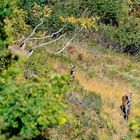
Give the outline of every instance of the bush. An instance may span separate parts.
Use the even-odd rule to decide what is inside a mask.
[[[86,4],[90,9],[91,12],[92,10],[92,16],[94,13],[94,15],[96,14],[101,17],[100,20],[103,23],[107,25],[108,24],[115,26],[118,26],[120,16],[123,16],[124,12],[123,7],[125,3],[123,0],[123,2],[120,0],[96,0],[92,1],[94,0],[87,0],[89,1],[82,0],[86,2]]]
[[[0,72],[7,68],[8,68],[8,67],[11,63],[11,56],[7,49],[7,47],[10,41],[9,40],[10,36],[8,34],[8,30],[10,30],[8,26],[5,24],[5,20],[8,16],[12,14],[12,10],[10,6],[9,5],[11,1],[9,0],[7,0],[0,3]]]
[[[67,95],[66,102],[67,100],[69,107],[70,105],[68,112],[67,110],[68,117],[68,122],[63,126],[53,128],[53,130],[50,130],[50,135],[51,133],[50,139],[66,139],[71,140],[75,139],[86,140],[98,140],[98,132],[102,130],[99,129],[99,127],[102,127],[103,129],[105,123],[102,121],[104,121],[100,115],[102,108],[102,101],[101,96],[94,92],[89,92],[85,90],[84,89],[79,83],[77,80],[73,81],[73,92]]]
[[[29,25],[26,24],[26,20],[27,14],[24,10],[19,8],[20,7],[14,7],[13,12],[14,13],[10,16],[9,17],[6,21],[6,23],[10,25],[12,29],[11,32],[12,32],[11,35],[15,40],[18,40],[18,38],[24,35],[28,34],[28,30],[30,29]]]
[[[133,119],[130,124],[129,127],[131,133],[133,137],[134,138],[138,138],[139,140],[140,136],[140,117],[136,116],[138,117],[133,118]]]
[[[6,1],[0,3],[0,46],[4,46],[2,45],[7,44],[6,41],[7,35],[4,28],[5,24],[4,21],[7,17],[8,16],[11,14],[11,8],[9,6],[10,0],[6,0]]]
[[[52,32],[58,30],[60,28],[64,27],[64,30],[67,31],[74,31],[75,27],[72,25],[68,23],[65,23],[60,20],[60,16],[65,17],[72,17],[78,18],[84,16],[88,17],[87,13],[86,12],[86,16],[84,12],[87,8],[85,6],[83,1],[69,0],[71,1],[65,2],[57,0],[49,1],[47,2],[49,3],[44,4],[43,5],[41,1],[34,1],[30,0],[32,1],[24,1],[24,3],[20,4],[20,7],[24,9],[28,14],[28,18],[26,19],[27,23],[33,27],[37,25],[36,24],[38,20],[39,19],[35,17],[32,12],[33,10],[33,6],[35,2],[42,7],[43,10],[47,5],[52,11],[51,16],[47,17],[49,18],[44,18],[44,26],[41,27],[40,30],[46,30],[47,28],[47,31]]]
[[[104,39],[104,42],[108,42],[112,44],[117,46],[118,44],[119,46],[119,50],[121,50],[125,53],[129,53],[133,55],[138,53],[140,48],[140,44],[139,39],[140,39],[139,35],[140,31],[139,33],[140,26],[139,21],[140,21],[139,19],[131,18],[133,17],[126,19],[123,21],[122,22],[118,28],[115,28],[109,25],[100,25],[100,29],[102,33],[103,31],[103,36],[102,43]],[[116,49],[118,49],[117,47]]]
[[[51,76],[48,80],[39,79],[39,82],[33,82],[30,80],[29,82],[25,81],[24,83],[24,80],[22,72],[19,67],[19,65],[15,65],[11,67],[10,67],[7,72],[5,72],[1,73],[0,78],[0,92],[1,96],[0,101],[0,114],[4,119],[4,121],[8,124],[8,128],[7,128],[11,133],[11,135],[19,135],[28,138],[37,137],[35,136],[41,135],[41,132],[55,125],[61,125],[66,123],[66,115],[64,112],[67,107],[65,103],[64,102],[65,97],[64,95],[65,93],[70,91],[69,77],[67,76],[55,75]]]
[[[101,112],[102,106],[102,101],[100,95],[98,95],[94,92],[90,92],[88,93],[84,96],[83,101],[85,105],[86,106],[92,110],[93,110],[97,113],[99,114]]]

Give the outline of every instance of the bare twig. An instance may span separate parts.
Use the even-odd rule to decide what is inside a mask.
[[[33,31],[24,41],[25,43],[28,39],[29,41],[29,39],[35,32],[37,28],[43,24],[43,20],[41,19],[39,20],[42,22],[37,25],[36,26],[33,30]]]
[[[62,35],[58,37],[58,38],[53,40],[39,45],[35,47],[32,48],[34,49],[39,48],[50,44],[55,42],[59,40],[67,34],[62,34]]]
[[[70,43],[77,35],[77,32],[66,44],[61,50],[55,53],[56,54],[58,54],[64,51],[64,50]]]
[[[18,42],[22,42],[24,39],[25,38],[23,34],[22,37],[19,39],[15,41],[13,41],[13,45],[14,44]]]
[[[62,27],[61,29],[55,32],[50,35],[44,36],[45,37],[40,37],[36,38],[38,37],[32,38],[28,38],[28,40],[39,40],[44,39],[51,38],[55,35],[59,33],[64,29]]]
[[[63,47],[62,48],[62,49],[55,53],[56,55],[64,51],[64,50],[70,43],[78,34],[79,33],[75,33],[73,37],[68,41],[67,42],[65,46]],[[78,31],[80,32],[83,28],[82,28]]]

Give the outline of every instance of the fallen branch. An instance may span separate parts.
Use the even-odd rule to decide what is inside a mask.
[[[70,43],[78,34],[79,33],[75,33],[73,37],[68,41],[64,47],[62,47],[62,49],[55,53],[56,55],[64,51],[64,50]],[[83,28],[82,28],[78,31],[80,32]]]
[[[59,33],[64,29],[62,27],[61,29],[56,32],[55,32],[50,35],[44,36],[45,37],[40,37],[36,38],[38,37],[34,38],[28,38],[28,40],[39,40],[44,39],[51,38],[55,35]]]
[[[55,53],[56,54],[58,54],[64,51],[64,50],[70,43],[77,35],[77,32],[66,44],[61,50]]]
[[[59,40],[67,34],[62,34],[62,35],[58,37],[58,38],[48,42],[44,43],[32,48],[33,49],[39,48],[50,44],[55,42]]]
[[[22,42],[20,38],[19,40],[12,42],[14,43],[21,42],[21,44],[23,44],[28,40],[29,40],[31,36],[35,33],[36,29],[43,24],[43,20],[41,19],[39,20],[42,21],[38,24],[36,26],[33,30],[33,32],[25,39],[22,40]],[[24,38],[24,37],[23,36],[23,38]]]
[[[33,31],[24,41],[25,42],[34,34],[37,28],[43,24],[43,20],[41,19],[39,20],[42,22],[37,25],[36,26]]]
[[[37,25],[36,26],[33,30],[31,34],[25,39],[23,39],[22,43],[21,41],[21,40],[14,41],[14,43],[19,42],[21,42],[21,43],[20,47],[22,45],[23,46],[24,45],[25,46],[25,43],[28,41],[33,40],[40,40],[44,39],[51,38],[55,35],[59,33],[64,29],[62,28],[57,31],[53,33],[50,34],[52,35],[48,35],[43,37],[37,37],[31,38],[31,37],[35,32],[37,28],[43,24],[43,20],[40,19],[41,21],[42,22]],[[44,46],[52,43],[57,41],[63,37],[64,36],[66,35],[64,34],[60,36],[58,36],[60,37],[49,42],[41,44],[38,46],[33,48],[33,49],[37,49],[36,48]],[[24,50],[25,48],[24,46]]]
[[[25,43],[26,41],[29,40],[31,36],[34,34],[37,28],[43,24],[43,20],[42,19],[40,19],[41,23],[38,24],[38,25],[36,25],[36,27],[33,29],[32,33],[26,39],[24,39],[21,41],[21,39],[18,40],[13,42],[13,43],[16,43],[16,42],[22,42],[22,43]],[[23,38],[24,38],[24,37]]]
[[[36,26],[33,30],[31,34],[25,39],[23,39],[23,42],[22,40],[21,45],[18,45],[18,47],[23,49],[25,50],[24,46],[27,44],[25,44],[27,41],[28,39],[29,41],[32,40],[40,40],[44,39],[51,38],[55,35],[59,33],[64,29],[62,28],[59,30],[49,35],[42,37],[32,37],[31,39],[31,37],[35,32],[37,28],[43,24],[43,20],[40,19],[41,23],[40,23],[37,25]],[[43,43],[31,48],[32,51],[31,52],[29,51],[30,52],[30,56],[31,56],[34,50],[41,47],[46,46],[59,40],[64,37],[66,40],[66,33],[63,34],[59,36],[59,37],[48,42]],[[62,49],[55,53],[56,55],[64,51],[65,49],[70,43],[78,34],[78,33],[75,33],[73,37],[69,40],[67,42],[65,39]],[[82,28],[78,31],[79,32],[83,29]]]

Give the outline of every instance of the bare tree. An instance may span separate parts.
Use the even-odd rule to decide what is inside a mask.
[[[14,41],[14,43],[10,49],[12,53],[20,56],[27,56],[28,59],[31,56],[35,49],[49,45],[52,43],[56,42],[63,38],[65,38],[66,40],[66,33],[64,33],[60,35],[57,34],[61,33],[63,30],[63,28],[62,28],[57,31],[45,36],[39,37],[33,37],[33,36],[38,28],[39,27],[43,24],[43,20],[41,19],[39,20],[42,21],[38,24],[36,26],[28,37],[25,38],[24,36],[23,38],[16,41]],[[29,50],[26,50],[26,43],[27,43],[34,40],[43,40],[48,39],[49,37],[51,40],[51,41],[46,42],[39,44],[36,45]],[[71,37],[73,38],[67,39],[67,41],[64,42],[62,48],[57,52],[53,54],[59,54],[65,50],[65,49],[70,43],[78,34],[77,32]],[[52,40],[51,38],[55,35],[59,35],[58,36],[57,38],[53,39]],[[14,44],[16,43],[19,42],[20,44],[21,45]],[[83,29],[81,28],[79,31],[80,31]]]

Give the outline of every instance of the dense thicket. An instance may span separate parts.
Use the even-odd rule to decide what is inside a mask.
[[[4,20],[11,14],[12,10],[10,6],[9,5],[10,1],[4,1],[6,2],[1,2],[0,5],[0,72],[9,66],[7,65],[10,65],[11,61],[11,56],[6,48],[8,46],[9,40],[6,29],[6,26]]]
[[[65,23],[60,20],[60,16],[67,17],[73,16],[78,18],[79,17],[92,17],[99,16],[98,24],[99,28],[98,35],[99,40],[103,41],[99,41],[103,46],[108,47],[109,43],[112,49],[113,48],[118,51],[120,51],[131,54],[132,55],[136,55],[139,51],[140,46],[139,48],[140,41],[139,43],[140,21],[139,16],[138,14],[140,10],[139,6],[139,2],[137,1],[132,2],[127,0],[110,0],[86,0],[79,0],[61,1],[57,0],[49,1],[28,1],[24,0],[23,3],[20,3],[20,7],[24,9],[28,14],[29,19],[28,17],[26,20],[27,23],[34,27],[36,24],[38,20],[37,18],[33,17],[31,10],[33,6],[34,2],[36,2],[43,7],[47,4],[52,10],[51,16],[45,19],[45,26],[42,27],[42,30],[46,29],[51,32],[59,28],[63,27],[68,31],[72,31],[75,29],[71,24]],[[94,34],[91,31],[90,34]]]

